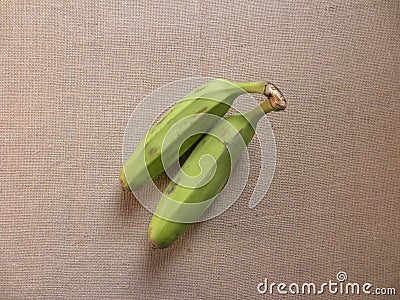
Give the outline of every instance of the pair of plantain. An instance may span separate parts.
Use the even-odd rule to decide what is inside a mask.
[[[145,187],[156,177],[176,163],[179,158],[195,145],[184,163],[164,191],[149,225],[148,234],[150,243],[153,248],[164,248],[170,245],[193,223],[206,211],[224,187],[228,180],[234,165],[253,137],[258,122],[263,115],[272,111],[278,111],[286,109],[286,101],[282,94],[276,86],[268,82],[254,82],[234,83],[224,79],[215,79],[194,90],[168,110],[160,120],[153,125],[126,162],[121,170],[119,179],[122,187],[127,190],[135,191]],[[227,112],[237,97],[246,93],[256,93],[265,95],[267,99],[251,111],[222,118]]]

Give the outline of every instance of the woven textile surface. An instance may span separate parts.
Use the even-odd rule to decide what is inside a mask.
[[[379,299],[398,299],[400,291],[400,150],[400,5],[398,1],[259,1],[141,1],[4,1],[0,12],[0,299],[340,299],[339,294],[300,295],[259,294],[256,286],[266,278],[271,282],[297,283],[334,281],[338,272],[347,272],[348,282],[369,282],[375,287],[396,287],[397,296],[380,296]],[[236,81],[270,80],[282,89],[288,101],[287,111],[266,116],[273,126],[277,152],[275,176],[268,192],[257,208],[249,209],[248,202],[257,174],[251,169],[249,182],[239,200],[219,217],[195,225],[169,249],[151,250],[147,240],[147,225],[152,215],[130,194],[121,190],[118,180],[125,127],[133,110],[143,98],[157,88],[179,79],[199,77],[221,77]],[[250,158],[257,159],[259,146],[252,142],[249,147]],[[376,298],[362,293],[358,295],[346,295],[347,299]]]

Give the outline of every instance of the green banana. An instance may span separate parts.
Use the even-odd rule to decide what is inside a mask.
[[[266,87],[267,100],[254,109],[246,113],[229,116],[217,123],[199,142],[172,181],[166,188],[149,225],[148,232],[150,244],[154,248],[164,248],[171,244],[193,223],[200,217],[216,198],[227,182],[232,168],[254,135],[257,124],[261,117],[267,113],[285,109],[286,101],[282,94],[273,84],[269,83]],[[188,184],[193,176],[199,180],[195,187]],[[213,162],[206,164],[200,160],[213,158]]]
[[[205,117],[209,114],[221,117],[227,112],[235,99],[240,95],[246,93],[255,93],[264,94],[265,90],[266,82],[256,82],[234,83],[224,79],[217,79],[206,83],[193,91],[167,111],[160,121],[151,127],[149,131],[139,144],[121,169],[119,178],[121,186],[125,189],[134,191],[143,188],[153,179],[177,161],[178,157],[182,155],[201,138],[202,134],[195,134],[191,136],[189,132],[195,131],[204,133],[213,126],[215,122],[210,123],[210,119]],[[181,140],[182,138],[186,138],[179,150],[177,155],[176,142]],[[164,140],[168,132],[168,135],[170,143],[165,143]],[[174,131],[170,132],[169,130],[174,127]],[[179,122],[179,126],[173,126]]]

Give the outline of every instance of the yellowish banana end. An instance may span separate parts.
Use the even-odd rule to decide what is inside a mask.
[[[120,172],[119,179],[120,184],[123,189],[127,191],[130,191],[130,188],[125,175],[124,168],[122,167]]]

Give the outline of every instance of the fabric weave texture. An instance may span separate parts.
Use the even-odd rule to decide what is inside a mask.
[[[375,286],[400,288],[400,178],[400,1],[276,1],[217,1],[213,0],[173,1],[91,1],[44,1],[1,1],[0,22],[0,299],[266,299],[333,299],[339,295],[259,295],[256,286],[266,278],[272,282],[326,282],[344,270],[352,282],[370,282]],[[218,217],[193,227],[171,247],[160,251],[150,249],[147,239],[147,226],[151,216],[131,195],[121,190],[118,182],[124,130],[132,111],[145,96],[165,84],[187,77],[221,77],[236,81],[270,80],[283,90],[289,104],[285,112],[268,115],[276,137],[277,157],[275,175],[268,193],[254,210],[247,207],[258,170],[251,170],[248,185],[235,205]],[[253,141],[249,147],[250,158],[256,161],[259,146]],[[371,299],[369,295],[347,295],[346,299]]]

